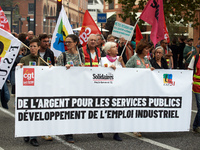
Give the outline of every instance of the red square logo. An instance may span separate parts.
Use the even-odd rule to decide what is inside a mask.
[[[141,65],[141,64],[140,60],[137,60],[137,65]]]
[[[34,68],[23,68],[23,86],[34,86],[34,81],[35,77]]]

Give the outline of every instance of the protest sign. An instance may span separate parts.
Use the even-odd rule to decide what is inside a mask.
[[[130,41],[133,35],[133,33],[134,27],[124,23],[117,21],[116,20],[113,28],[112,35],[117,37],[120,38],[124,37],[126,41],[127,40]]]
[[[120,68],[115,70],[108,68],[72,67],[68,70],[64,67],[46,67],[39,66],[35,67],[16,68],[16,90],[15,135],[16,137],[50,135],[77,134],[87,133],[122,132],[132,132],[136,131],[145,132],[162,132],[189,131],[190,127],[191,112],[192,88],[192,71],[184,70],[158,70],[150,71],[150,69]]]

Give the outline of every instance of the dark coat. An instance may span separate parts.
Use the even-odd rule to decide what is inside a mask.
[[[155,59],[155,57],[151,59],[150,62],[153,68],[154,67],[156,69],[168,69],[168,65],[166,59],[162,57],[161,60],[161,67],[158,65]]]

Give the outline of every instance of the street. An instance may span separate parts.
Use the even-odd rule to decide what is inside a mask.
[[[112,149],[123,150],[128,150],[133,149],[142,150],[157,149],[155,150],[168,149],[172,150],[185,149],[191,149],[195,150],[200,149],[199,143],[200,139],[200,134],[194,133],[192,131],[192,124],[197,110],[196,106],[196,102],[194,96],[193,97],[192,104],[191,119],[190,132],[154,133],[142,133],[142,137],[136,137],[131,133],[120,133],[120,137],[124,140],[120,142],[113,140],[113,133],[108,134],[106,133],[102,139],[98,138],[96,134],[79,134],[74,136],[75,143],[71,144],[67,143],[64,136],[53,136],[53,141],[46,141],[40,137],[38,137],[39,147],[34,147],[29,143],[25,143],[22,138],[14,138],[15,125],[14,112],[15,114],[14,101],[14,97],[11,96],[9,103],[9,108],[10,109],[6,110],[0,107],[0,150],[21,150],[43,149],[60,150],[64,149],[73,150],[71,149],[78,150],[101,150],[103,149],[108,150]],[[11,85],[8,84],[9,90],[11,89]]]

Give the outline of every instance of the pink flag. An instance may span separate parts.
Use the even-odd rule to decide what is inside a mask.
[[[146,22],[153,26],[152,27],[152,28],[150,37],[155,46],[158,42],[164,39],[164,19],[163,4],[163,0],[149,0],[142,13],[139,18]]]

